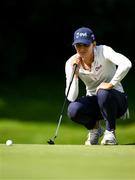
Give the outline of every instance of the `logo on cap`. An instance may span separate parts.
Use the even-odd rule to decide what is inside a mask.
[[[86,32],[85,33],[79,32],[76,33],[76,38],[83,37],[87,37],[88,36]]]

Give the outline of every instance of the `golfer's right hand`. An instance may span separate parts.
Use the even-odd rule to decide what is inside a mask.
[[[71,63],[72,63],[72,65],[73,67],[76,63],[77,65],[76,72],[75,73],[75,77],[78,78],[80,66],[81,64],[81,57],[77,54],[76,54]]]

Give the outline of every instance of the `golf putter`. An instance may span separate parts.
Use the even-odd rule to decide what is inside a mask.
[[[64,108],[67,101],[67,99],[70,89],[74,76],[76,71],[77,65],[78,64],[74,64],[74,68],[71,78],[68,89],[67,94],[65,97],[65,98],[61,111],[59,118],[57,127],[55,131],[55,133],[53,137],[47,141],[48,144],[53,145],[56,143],[54,142],[57,137],[59,128],[63,117]]]

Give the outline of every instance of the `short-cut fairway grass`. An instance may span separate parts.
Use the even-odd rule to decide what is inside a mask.
[[[12,146],[7,146],[4,144],[0,144],[0,179],[13,180],[23,180],[21,179],[29,180],[33,179],[38,180],[42,179],[47,180],[86,180],[84,179],[93,180],[135,180],[135,146],[133,145],[104,146],[94,145],[96,146],[72,145],[49,145],[19,144],[15,144]]]

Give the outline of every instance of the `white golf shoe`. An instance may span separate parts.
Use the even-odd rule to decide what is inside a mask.
[[[85,145],[97,145],[100,137],[103,135],[103,128],[102,130],[101,126],[97,129],[93,129],[89,131],[87,139],[85,142]]]
[[[101,142],[102,145],[117,145],[117,142],[114,131],[110,131],[107,130],[104,132],[104,136]]]

